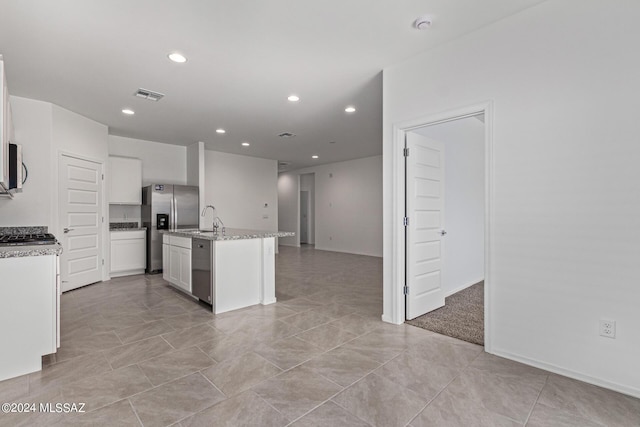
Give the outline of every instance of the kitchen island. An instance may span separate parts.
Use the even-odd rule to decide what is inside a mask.
[[[257,304],[265,305],[275,303],[275,238],[293,236],[294,232],[275,232],[229,228],[218,232],[194,230],[163,231],[163,277],[173,286],[210,305],[214,313],[221,313]]]

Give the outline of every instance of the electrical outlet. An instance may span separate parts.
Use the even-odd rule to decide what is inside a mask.
[[[616,324],[615,320],[607,319],[600,319],[600,336],[611,338],[615,338],[616,332]]]

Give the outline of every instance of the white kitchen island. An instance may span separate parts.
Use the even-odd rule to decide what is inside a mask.
[[[213,312],[217,314],[257,304],[265,305],[275,303],[275,237],[294,236],[293,232],[274,232],[239,229],[227,229],[216,233],[208,231],[189,230],[167,231],[163,232],[163,277],[174,286],[196,298],[211,305]],[[202,294],[202,280],[208,280],[211,288],[209,293]],[[206,254],[207,259],[203,260],[201,254]]]

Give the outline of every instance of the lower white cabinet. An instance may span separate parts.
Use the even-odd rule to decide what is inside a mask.
[[[132,231],[113,231],[110,233],[111,239],[110,262],[110,273],[111,277],[116,277],[144,273],[146,262],[146,230],[134,230]]]
[[[163,235],[163,278],[172,284],[190,293],[192,292],[191,279],[191,239],[175,236],[171,236]]]
[[[0,258],[0,334],[2,341],[0,356],[0,381],[40,370],[42,369],[42,356],[57,352],[59,317],[59,289],[57,285],[58,256],[53,255]]]

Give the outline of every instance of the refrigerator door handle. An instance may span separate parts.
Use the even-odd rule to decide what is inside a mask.
[[[174,230],[177,230],[178,228],[178,202],[175,197],[175,193],[173,199],[174,213]]]
[[[171,230],[175,230],[176,228],[176,222],[175,215],[176,211],[175,206],[175,199],[172,197],[170,200],[170,217],[169,226]]]

